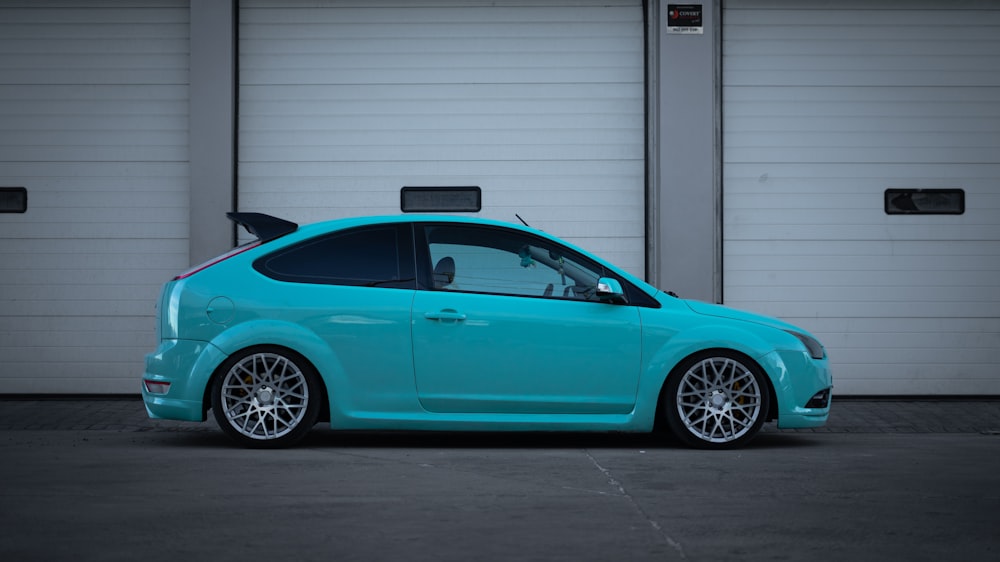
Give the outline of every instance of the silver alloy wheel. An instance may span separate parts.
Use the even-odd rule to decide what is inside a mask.
[[[240,434],[254,440],[272,440],[282,438],[300,425],[306,414],[310,397],[306,376],[296,364],[283,355],[272,353],[255,353],[246,356],[233,365],[224,376],[221,387],[221,402],[226,421]]]
[[[758,419],[762,414],[763,390],[754,373],[739,361],[729,357],[709,357],[694,364],[682,375],[676,394],[676,407],[681,421],[686,429],[701,441],[709,443],[728,443],[740,438],[753,429]]]

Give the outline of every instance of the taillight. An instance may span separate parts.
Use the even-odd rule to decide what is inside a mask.
[[[258,240],[235,248],[226,253],[211,259],[188,270],[174,277],[172,281],[182,280],[223,261],[258,246],[262,243]]]

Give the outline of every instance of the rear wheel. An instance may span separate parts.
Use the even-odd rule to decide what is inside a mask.
[[[260,448],[286,447],[298,442],[317,421],[321,399],[319,391],[318,377],[312,367],[301,356],[280,348],[262,347],[248,349],[236,354],[224,363],[214,381],[212,395],[212,409],[219,426],[231,437],[244,446]]]
[[[689,358],[669,376],[661,410],[671,430],[681,441],[690,446],[708,449],[725,449],[743,446],[755,436],[764,423],[769,406],[769,395],[764,373],[754,362],[739,354],[725,350],[715,350]]]

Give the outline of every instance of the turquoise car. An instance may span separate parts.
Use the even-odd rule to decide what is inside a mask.
[[[157,308],[158,348],[147,356],[141,391],[150,418],[205,422],[210,409],[223,431],[246,447],[280,447],[295,444],[319,421],[344,430],[591,431],[646,432],[664,428],[693,448],[723,449],[746,445],[768,420],[783,428],[812,428],[825,424],[830,410],[832,378],[823,346],[805,330],[772,318],[680,298],[661,291],[585,251],[536,229],[477,218],[409,215],[344,219],[302,226],[261,213],[229,213],[257,239],[179,275],[164,285]]]

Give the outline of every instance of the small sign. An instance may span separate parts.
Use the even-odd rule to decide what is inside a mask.
[[[480,186],[442,186],[440,187],[402,187],[401,192],[401,211],[406,212],[480,212],[482,199]]]
[[[892,215],[935,215],[946,214],[957,215],[964,214],[965,208],[965,194],[963,189],[912,189],[890,188],[885,191],[884,198],[885,213]]]
[[[668,4],[667,9],[667,30],[668,34],[703,34],[703,16],[702,5],[686,4],[682,5],[674,4]]]
[[[27,209],[27,190],[23,187],[0,187],[0,213],[25,213]]]

